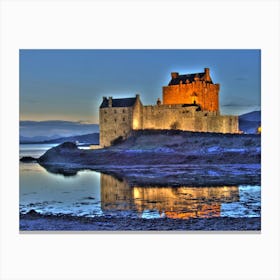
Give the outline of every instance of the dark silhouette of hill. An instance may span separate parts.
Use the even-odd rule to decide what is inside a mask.
[[[261,123],[261,111],[252,111],[254,112],[247,113],[239,116],[239,129],[245,133],[248,134],[253,134],[257,133],[257,130]]]
[[[94,133],[99,133],[99,124],[93,124],[81,122],[64,121],[56,120],[50,121],[20,121],[20,143],[35,143],[40,142],[66,137],[70,137],[80,135],[84,135]]]
[[[99,133],[91,133],[89,134],[81,135],[66,137],[62,137],[49,140],[39,141],[21,141],[21,143],[46,144],[57,143],[70,142],[74,142],[72,143],[78,142],[81,144],[99,144]]]

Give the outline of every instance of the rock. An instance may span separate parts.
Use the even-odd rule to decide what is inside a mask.
[[[77,149],[77,145],[75,143],[71,142],[65,142],[61,144],[56,147],[56,148],[67,149]]]
[[[34,215],[38,215],[40,214],[33,209],[32,209],[25,214],[27,214],[32,216]]]
[[[58,174],[62,175],[66,177],[76,176],[78,172],[78,170],[73,168],[73,169],[65,167],[67,166],[62,166],[58,165],[58,166],[54,164],[54,165],[41,164],[41,166],[45,168],[49,173]]]
[[[27,156],[23,157],[19,160],[22,162],[28,163],[37,162],[37,159],[30,156]]]
[[[38,159],[39,164],[40,163],[66,163],[71,162],[71,159],[76,156],[75,152],[79,152],[79,150],[76,144],[71,142],[65,142],[48,150]]]

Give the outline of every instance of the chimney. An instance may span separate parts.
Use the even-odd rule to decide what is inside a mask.
[[[112,97],[109,97],[108,107],[112,107]]]
[[[210,69],[208,68],[204,68],[204,71],[205,75],[204,76],[206,81],[210,81],[211,80],[210,75]]]
[[[179,74],[178,72],[171,72],[171,78],[174,79],[178,78]]]
[[[136,94],[136,100],[140,100],[140,95],[138,94]]]

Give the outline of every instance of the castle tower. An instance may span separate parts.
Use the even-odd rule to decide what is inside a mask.
[[[111,145],[114,141],[124,139],[128,137],[130,133],[133,129],[142,129],[142,118],[141,120],[142,104],[138,93],[135,97],[129,98],[118,98],[118,99],[111,97],[104,97],[99,109],[100,136],[100,143],[99,143],[101,147],[107,147]]]
[[[195,103],[201,107],[202,111],[206,111],[215,112],[219,113],[219,94],[220,84],[213,84],[210,74],[210,68],[204,68],[204,72],[200,73],[185,74],[181,75],[176,72],[171,72],[171,79],[168,86],[164,86],[162,94],[163,104],[191,104]]]

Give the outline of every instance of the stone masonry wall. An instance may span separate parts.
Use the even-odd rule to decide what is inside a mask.
[[[143,124],[142,129],[177,129],[189,131],[206,132],[231,133],[238,133],[239,129],[238,124],[238,116],[224,116],[220,115],[216,112],[196,111],[198,107],[196,106],[190,106],[184,107],[184,105],[157,105],[155,106],[143,106]]]
[[[238,116],[227,116],[219,115],[218,112],[206,111],[196,111],[198,107],[195,105],[191,106],[177,105],[165,105],[143,106],[139,100],[134,107],[124,107],[118,108],[114,107],[100,108],[100,147],[107,147],[111,145],[113,140],[114,140],[121,136],[124,138],[128,137],[132,129],[178,129],[187,131],[204,132],[229,133],[239,133]]]
[[[143,107],[142,103],[141,103],[139,95],[136,95],[136,101],[133,108],[133,113],[132,118],[133,116],[132,128],[135,129],[139,129],[143,127],[143,110],[142,112]]]
[[[209,111],[219,111],[219,88],[220,88],[219,84],[214,84],[208,83],[204,81],[194,81],[194,82],[186,84],[172,85],[163,87],[163,104],[191,104],[195,102],[200,105],[202,110]]]
[[[133,122],[133,107],[118,107],[120,108],[112,107],[108,107],[106,108],[100,108],[99,112],[100,134],[100,147],[106,147],[110,146],[112,141],[120,136],[126,138],[129,134],[132,128]]]
[[[188,131],[226,133],[239,133],[238,116],[227,116],[219,115],[218,112],[206,111],[196,111],[198,106],[169,105],[142,106],[140,101],[133,107],[124,107],[120,108],[110,107],[100,109],[100,146],[105,147],[110,146],[114,140],[121,136],[124,138],[128,137],[132,129],[178,129]]]

